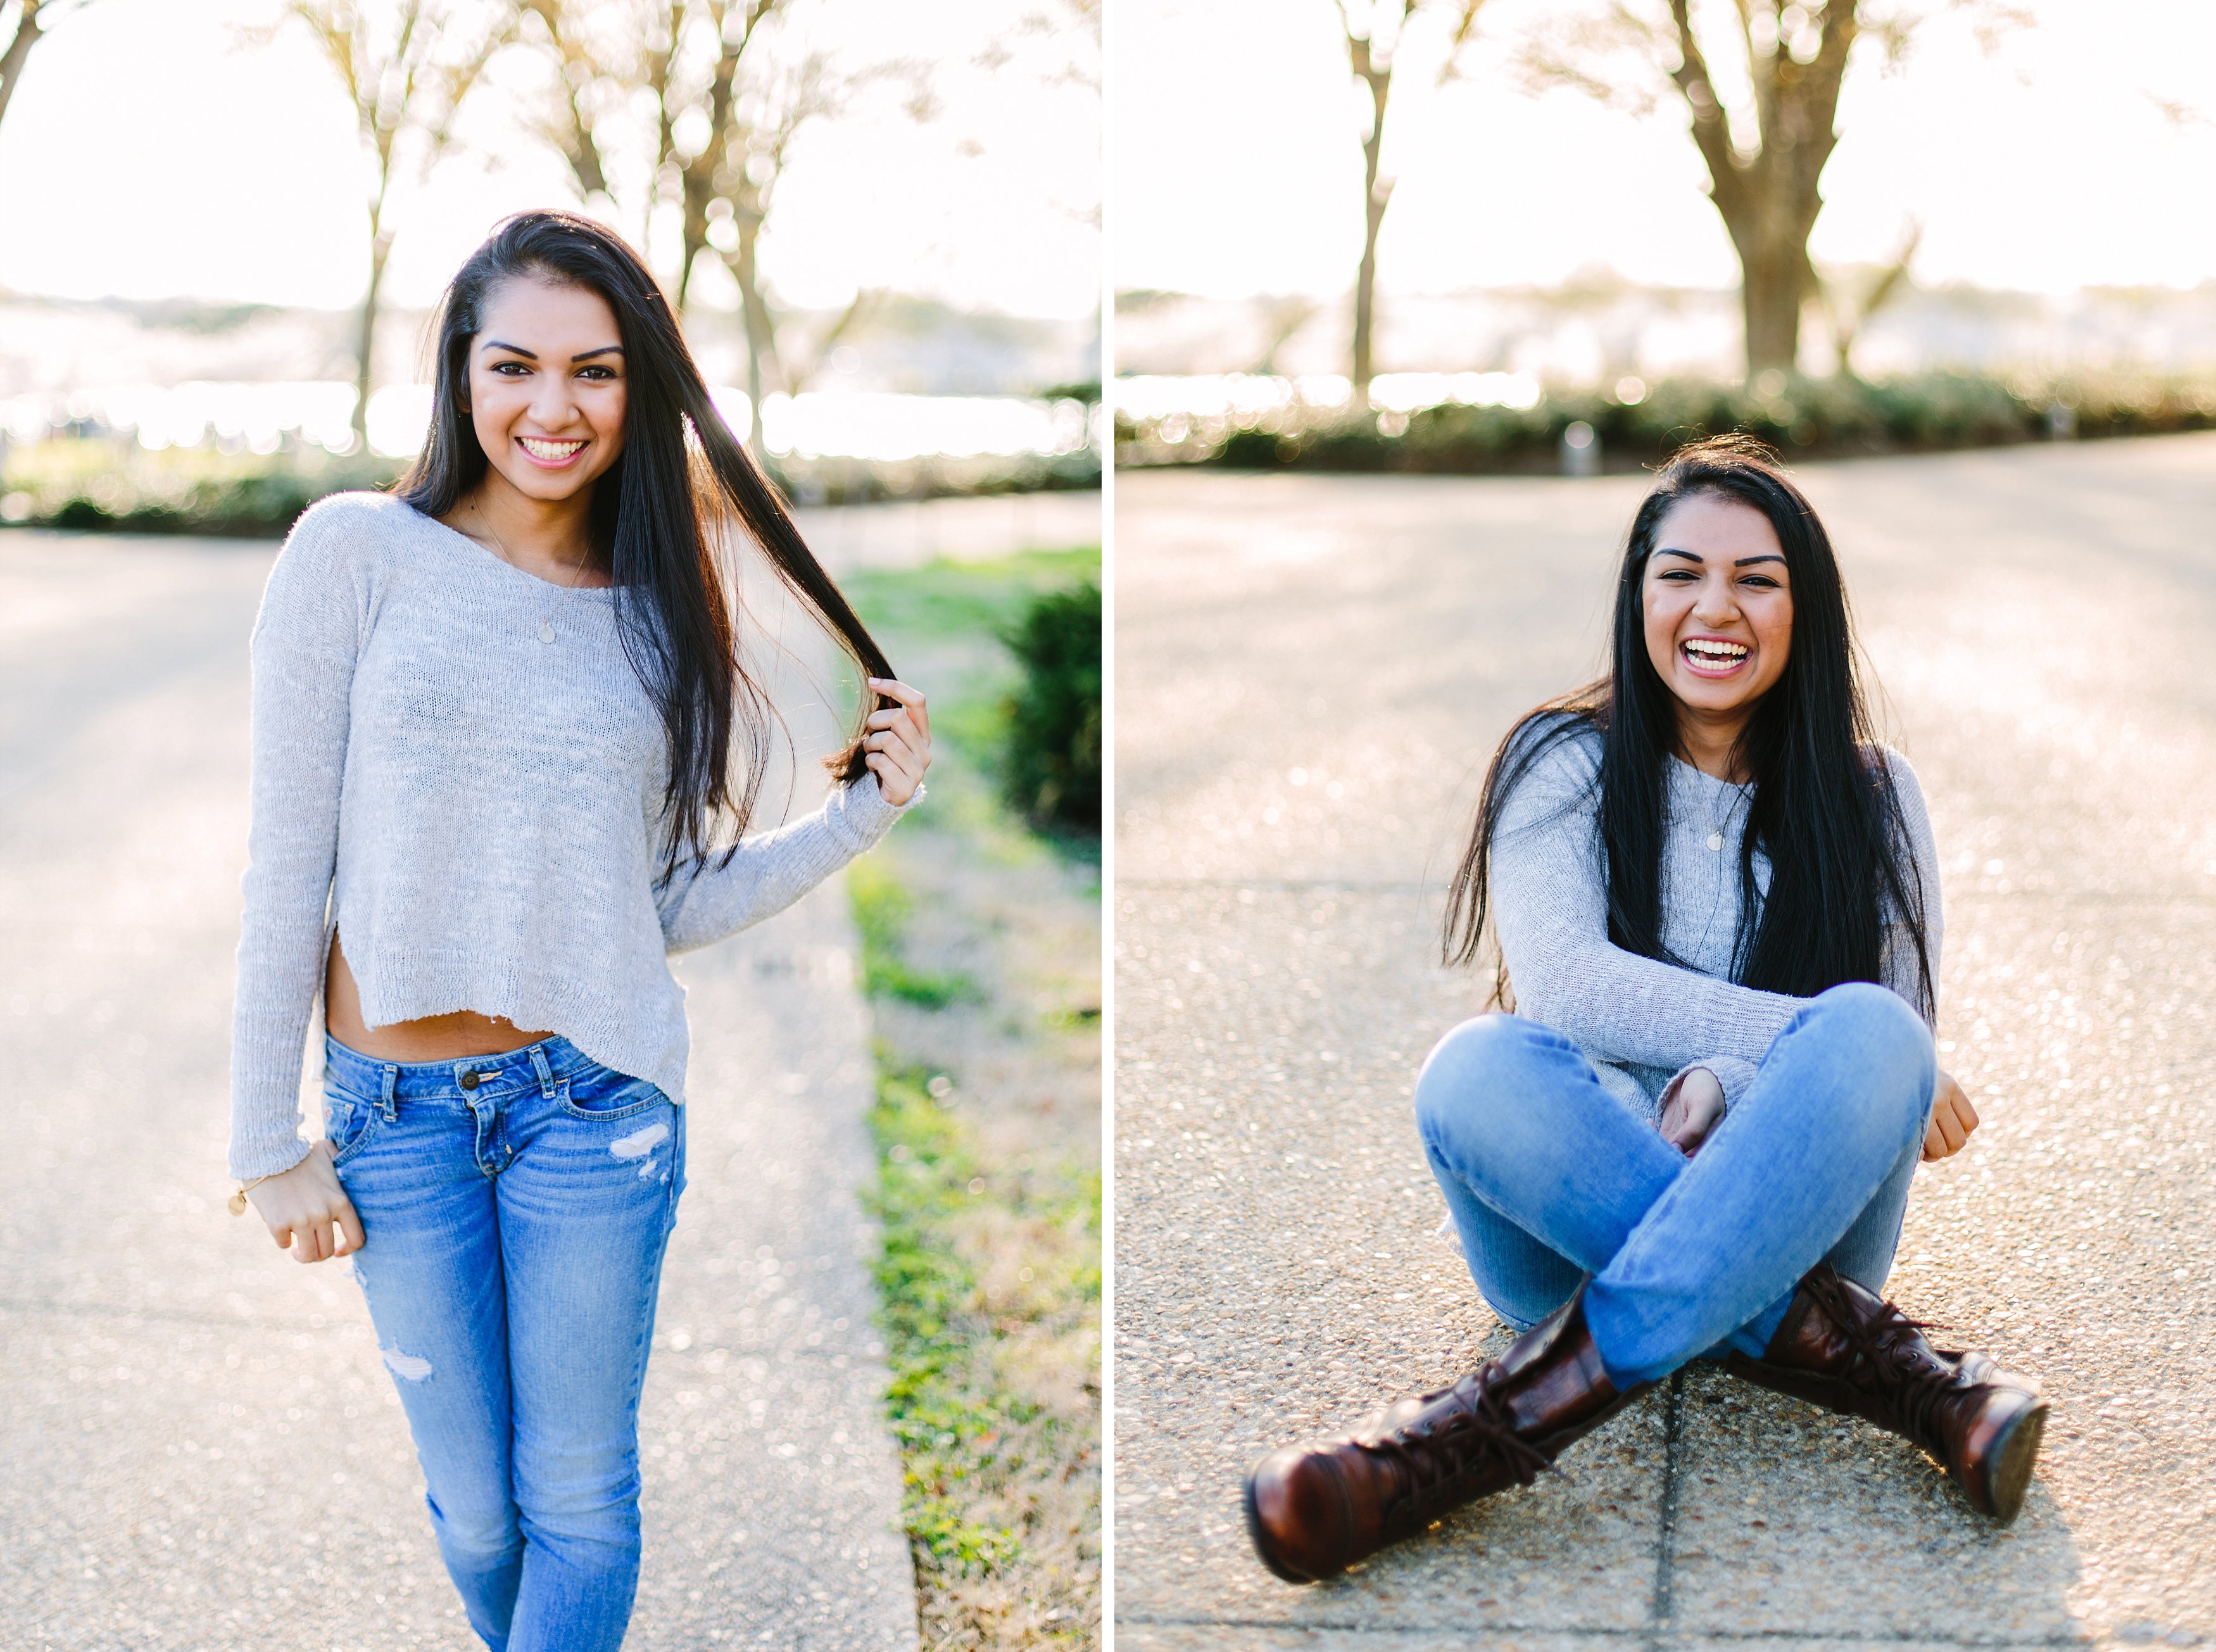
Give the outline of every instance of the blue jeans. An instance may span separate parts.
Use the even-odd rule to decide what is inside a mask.
[[[1487,1015],[1459,1025],[1431,1051],[1416,1086],[1419,1131],[1480,1293],[1506,1322],[1525,1329],[1562,1304],[1588,1277],[1585,1316],[1604,1365],[1619,1389],[1659,1378],[1700,1354],[1727,1346],[1758,1357],[1780,1325],[1799,1279],[1821,1260],[1874,1291],[1890,1269],[1936,1082],[1936,1056],[1929,1030],[1905,1002],[1885,988],[1856,983],[1835,988],[1808,1002],[1772,1045],[1752,1085],[1690,1160],[1603,1088],[1588,1059],[1560,1033],[1513,1015]]]
[[[616,1652],[633,1605],[641,1554],[637,1421],[664,1250],[684,1182],[684,1113],[655,1086],[600,1066],[559,1037],[504,1055],[420,1064],[381,1063],[326,1038],[326,1125],[340,1178],[364,1225],[366,1244],[352,1260],[417,1447],[440,1552],[478,1636],[496,1652]]]

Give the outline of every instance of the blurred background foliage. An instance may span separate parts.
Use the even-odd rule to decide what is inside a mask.
[[[1457,473],[1641,467],[1705,434],[1747,430],[1800,459],[2205,429],[2216,419],[2216,254],[2204,217],[2172,209],[2216,189],[2216,108],[2193,53],[2216,41],[2205,10],[2166,3],[2133,34],[2054,0],[1319,0],[1293,9],[1230,0],[1205,16],[1162,0],[1133,0],[1130,95],[1141,101],[1204,90],[1188,141],[1211,146],[1216,191],[1188,183],[1178,145],[1140,125],[1117,175],[1132,234],[1117,249],[1118,290],[1112,428],[1116,463]],[[1297,100],[1327,116],[1299,129],[1266,118]],[[2144,45],[2163,38],[2182,55],[2157,63]],[[1244,34],[1253,52],[1228,60],[1223,47]]]
[[[421,351],[431,318],[428,256],[456,260],[501,212],[522,205],[573,205],[623,231],[656,269],[726,417],[797,502],[814,506],[1099,485],[1100,328],[1089,268],[1098,243],[1099,0],[963,0],[924,17],[869,0],[213,0],[190,43],[280,106],[359,201],[358,237],[300,246],[297,262],[360,272],[350,308],[151,292],[143,268],[102,275],[121,291],[0,292],[0,524],[274,535],[325,491],[385,483],[419,445],[429,408]],[[0,0],[0,132],[9,156],[63,157],[57,123],[121,50],[171,22],[141,0]],[[985,193],[1010,231],[1027,235],[1043,275],[998,280],[973,219]],[[935,220],[884,196],[932,153],[948,195]],[[47,223],[25,220],[17,191],[0,187],[1,236],[68,235],[69,199],[46,200]],[[872,261],[835,255],[861,201],[884,226]],[[1063,313],[1010,313],[963,293],[1025,291]],[[185,109],[205,92],[175,82],[170,129],[200,143]],[[456,200],[504,203],[477,219]],[[980,193],[994,176],[1024,186]]]
[[[1562,467],[1565,434],[1581,422],[1597,441],[1598,468],[1632,469],[1658,465],[1679,447],[1714,433],[1754,433],[1792,458],[1840,458],[2086,437],[2134,435],[2216,428],[2216,376],[2113,373],[2053,381],[1938,370],[1870,382],[1848,375],[1818,377],[1776,373],[1750,384],[1684,377],[1638,387],[1631,402],[1613,388],[1549,387],[1530,406],[1440,404],[1400,412],[1297,403],[1265,410],[1117,416],[1116,429],[1119,464],[1205,463],[1233,467],[1425,473],[1540,472]]]

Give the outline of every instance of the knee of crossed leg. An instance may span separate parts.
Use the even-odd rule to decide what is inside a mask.
[[[1828,989],[1813,1002],[1814,1013],[1851,1048],[1854,1070],[1861,1079],[1856,1098],[1868,1123],[1895,1145],[1922,1132],[1930,1106],[1937,1075],[1936,1051],[1929,1027],[1906,1001],[1887,988],[1869,983],[1848,983]]]
[[[1489,1014],[1467,1020],[1449,1032],[1431,1051],[1418,1079],[1413,1096],[1419,1132],[1427,1150],[1435,1154],[1476,1149],[1517,1114],[1512,1099],[1528,1088],[1524,1081],[1534,1054],[1532,1025],[1511,1015]]]

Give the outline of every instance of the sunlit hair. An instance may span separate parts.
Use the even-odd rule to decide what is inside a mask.
[[[1711,495],[1758,509],[1773,527],[1786,561],[1794,609],[1785,671],[1757,705],[1733,754],[1754,785],[1739,866],[1741,900],[1732,979],[1748,986],[1806,998],[1844,982],[1879,980],[1887,910],[1905,922],[1917,959],[1919,1006],[1929,1014],[1935,1002],[1926,938],[1926,896],[1909,849],[1900,806],[1858,681],[1849,604],[1831,546],[1816,514],[1766,447],[1749,438],[1727,435],[1683,449],[1659,471],[1628,532],[1618,577],[1610,675],[1538,707],[1518,720],[1491,761],[1470,840],[1453,880],[1442,937],[1448,963],[1474,963],[1487,936],[1491,848],[1507,800],[1542,755],[1568,741],[1598,736],[1598,851],[1606,864],[1608,938],[1623,950],[1681,965],[1663,944],[1661,854],[1667,829],[1668,762],[1679,742],[1674,697],[1648,657],[1641,587],[1659,526],[1671,508],[1690,498]],[[1494,946],[1496,1002],[1511,1008],[1511,983]],[[1757,847],[1770,863],[1767,895],[1758,891],[1753,864]]]
[[[770,750],[772,706],[742,659],[731,582],[720,554],[734,520],[761,549],[781,581],[869,675],[892,677],[889,662],[803,541],[783,502],[719,416],[663,293],[632,248],[606,227],[574,213],[541,209],[509,217],[465,262],[445,293],[437,326],[433,414],[427,444],[395,491],[426,515],[446,516],[485,478],[489,465],[469,413],[468,359],[490,297],[503,282],[528,278],[596,293],[617,319],[628,384],[623,452],[594,484],[589,514],[593,550],[609,571],[624,652],[659,712],[667,740],[665,872],[687,855],[705,851],[720,818],[743,832],[760,795]],[[880,701],[865,693],[853,737],[827,764],[843,780],[865,774],[862,721]],[[742,751],[735,774],[731,752],[735,739]]]

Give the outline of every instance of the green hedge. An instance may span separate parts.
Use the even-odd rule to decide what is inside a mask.
[[[1024,671],[1022,685],[1010,700],[1004,769],[1010,801],[1036,826],[1098,835],[1101,831],[1103,612],[1100,588],[1088,581],[1036,598],[1005,640]]]
[[[1574,421],[1588,422],[1600,439],[1605,467],[1622,471],[1655,465],[1687,441],[1728,430],[1754,433],[1792,457],[1831,457],[2001,445],[2047,438],[2052,409],[2062,406],[2079,437],[2146,434],[2216,428],[2216,379],[2124,378],[2067,381],[2007,380],[1974,373],[1935,373],[1874,383],[1845,377],[1790,379],[1775,397],[1707,380],[1665,380],[1636,404],[1626,405],[1597,391],[1551,392],[1530,410],[1449,405],[1401,415],[1300,408],[1242,421],[1191,422],[1177,442],[1160,424],[1118,421],[1118,464],[1208,463],[1234,467],[1437,473],[1553,471],[1564,430]]]
[[[403,461],[371,459],[328,459],[315,454],[257,457],[200,452],[139,454],[104,441],[46,442],[15,450],[0,478],[0,523],[81,530],[280,538],[309,505],[333,492],[389,487],[405,466]],[[773,459],[768,468],[773,479],[798,504],[816,505],[1099,488],[1102,477],[1099,454],[1087,452],[1063,455],[927,459],[896,463],[835,459]]]

